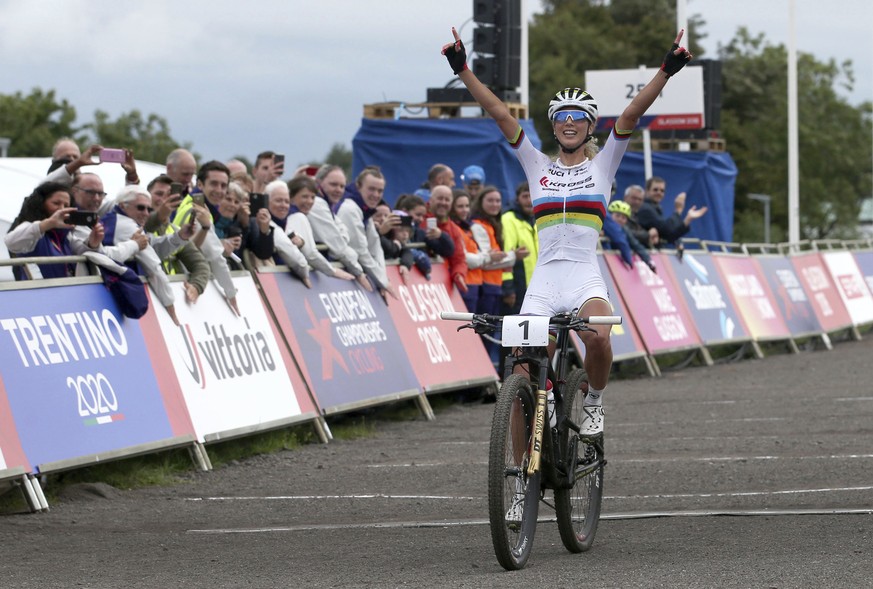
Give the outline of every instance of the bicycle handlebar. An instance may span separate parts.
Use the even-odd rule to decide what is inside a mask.
[[[592,325],[618,325],[622,323],[622,316],[591,316],[587,318],[582,318],[583,322]],[[441,311],[440,318],[444,320],[469,321],[473,321],[477,315],[472,313]],[[499,319],[499,317],[493,316],[488,316],[478,315],[483,318],[487,317],[486,321]]]

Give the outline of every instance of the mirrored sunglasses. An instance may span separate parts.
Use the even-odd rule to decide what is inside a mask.
[[[564,122],[568,120],[576,122],[590,119],[586,112],[579,110],[566,110],[564,111],[559,111],[555,113],[552,120],[555,122]]]

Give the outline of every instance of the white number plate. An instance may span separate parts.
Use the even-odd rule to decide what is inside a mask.
[[[504,316],[502,327],[502,344],[506,347],[541,347],[548,345],[549,333],[549,316],[514,315],[516,316]]]

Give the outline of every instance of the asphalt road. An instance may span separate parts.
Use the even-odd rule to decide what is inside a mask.
[[[0,581],[3,587],[265,587],[776,587],[873,587],[873,338],[864,341],[837,343],[834,350],[772,355],[768,358],[666,373],[663,377],[613,381],[606,395],[607,466],[603,517],[592,551],[574,556],[563,550],[550,510],[544,505],[531,559],[524,571],[507,573],[497,564],[491,547],[485,495],[487,444],[492,405],[456,404],[438,411],[436,421],[379,422],[376,436],[253,458],[209,473],[194,473],[174,486],[122,491],[99,485],[80,487],[46,513],[0,517]]]

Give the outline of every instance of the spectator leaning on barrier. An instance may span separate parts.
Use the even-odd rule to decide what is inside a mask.
[[[325,164],[318,169],[315,179],[318,190],[310,211],[306,213],[316,242],[324,244],[328,250],[329,259],[339,262],[345,271],[353,275],[355,280],[366,290],[372,292],[373,288],[358,261],[358,254],[349,244],[348,233],[344,225],[336,220],[332,207],[340,202],[345,191],[346,177],[341,167],[329,164]]]
[[[230,269],[223,256],[224,248],[213,227],[214,217],[217,213],[217,207],[227,190],[229,183],[229,171],[223,163],[213,160],[203,164],[197,172],[196,192],[198,201],[202,200],[202,204],[196,203],[193,195],[185,196],[176,211],[174,222],[181,227],[191,221],[189,217],[193,217],[197,231],[192,240],[210,264],[212,275],[218,282],[228,303],[235,312],[239,314],[236,298],[237,291],[230,274]],[[175,178],[171,177],[176,182],[184,183],[179,176]]]
[[[396,226],[381,238],[383,247],[387,259],[398,259],[398,271],[403,282],[407,283],[409,273],[414,265],[427,280],[431,279],[432,264],[430,258],[424,251],[409,246],[410,236],[412,232],[412,219],[405,211],[395,210],[390,214],[400,220]]]
[[[105,198],[108,194],[104,191],[102,179],[94,173],[87,172],[76,174],[72,181],[71,193],[73,196],[74,204],[79,211],[94,213],[99,218],[106,214],[113,206],[113,201]],[[144,231],[137,231],[125,242],[118,244],[103,244],[99,251],[119,263],[124,264],[148,244],[148,239]],[[83,241],[88,240],[92,230],[88,227],[83,225],[74,227],[72,238]]]
[[[427,253],[433,257],[439,256],[447,260],[454,252],[454,242],[449,234],[436,227],[427,227],[425,220],[428,212],[427,204],[422,197],[414,194],[401,194],[395,202],[395,208],[408,214],[413,220],[413,226],[410,241],[417,243],[425,243]]]
[[[4,238],[9,253],[19,257],[47,257],[77,255],[89,250],[94,251],[99,250],[103,237],[103,226],[97,222],[93,229],[89,228],[87,239],[77,240],[71,234],[72,225],[68,221],[69,214],[77,210],[71,204],[70,189],[60,183],[48,182],[40,185],[24,201],[20,211]],[[39,264],[35,266],[29,266],[28,270],[32,278],[57,278],[75,275],[75,264]],[[16,280],[27,280],[27,273],[19,266],[15,266],[12,271]]]
[[[483,281],[483,273],[482,268],[491,258],[490,254],[481,252],[472,232],[470,214],[470,198],[467,192],[463,190],[454,190],[450,213],[450,218],[461,230],[465,248],[465,259],[467,266],[467,273],[465,281],[467,290],[461,295],[466,307],[469,312],[476,313]]]
[[[466,262],[466,250],[462,231],[449,217],[452,204],[452,190],[447,186],[437,186],[432,190],[428,205],[429,213],[427,219],[435,218],[437,229],[449,235],[453,243],[453,253],[446,258],[450,279],[463,296],[468,290],[466,280],[468,269]]]
[[[316,200],[317,187],[314,179],[305,175],[293,177],[287,184],[291,207],[287,220],[286,229],[301,237],[300,250],[310,266],[316,270],[328,276],[345,280],[354,280],[354,276],[342,269],[336,267],[328,261],[316,247],[313,232],[307,215],[310,213]]]
[[[300,278],[309,289],[312,285],[309,276],[309,264],[300,249],[304,243],[303,238],[295,234],[287,222],[291,204],[288,187],[286,183],[280,180],[274,180],[265,187],[267,198],[267,210],[271,218],[269,224],[272,230],[270,234],[273,242],[272,259],[277,264],[284,264],[296,275]]]
[[[522,182],[517,187],[515,193],[515,201],[511,209],[504,213],[501,218],[503,232],[504,248],[508,251],[523,247],[527,249],[528,255],[521,259],[517,259],[512,269],[503,273],[501,314],[518,314],[522,302],[535,267],[538,253],[538,242],[530,190],[527,182]]]
[[[638,255],[643,262],[654,272],[656,272],[656,267],[647,250],[636,238],[627,225],[632,212],[630,205],[626,202],[622,200],[615,200],[610,203],[608,207],[608,211],[611,217],[622,229],[625,235],[627,242],[629,248]]]
[[[375,208],[382,199],[386,180],[377,166],[364,168],[354,183],[348,185],[343,199],[336,213],[337,220],[345,225],[349,235],[349,244],[357,253],[359,262],[371,279],[375,281],[375,286],[383,296],[389,294],[396,299],[396,294],[387,276],[385,261],[378,232],[372,220]]]
[[[634,184],[629,186],[625,189],[623,199],[630,207],[631,213],[625,226],[644,247],[656,247],[659,242],[659,237],[658,230],[654,227],[647,229],[641,226],[637,218],[637,213],[644,202],[645,194],[645,190],[642,186]]]
[[[198,248],[189,241],[184,241],[182,246],[162,256],[162,266],[167,275],[186,274],[187,279],[184,285],[186,300],[194,304],[207,287],[210,276],[209,264]],[[155,236],[165,236],[176,232],[179,228],[169,223],[169,217],[181,201],[181,194],[171,195],[172,179],[166,175],[160,175],[152,180],[147,187],[155,210],[149,216],[143,229]]]
[[[105,228],[104,245],[117,245],[127,241],[131,241],[134,234],[142,233],[142,228],[152,211],[150,195],[146,189],[137,185],[128,185],[123,188],[114,201],[115,207],[100,219]],[[166,274],[163,270],[160,256],[150,243],[133,255],[135,260],[126,262],[136,273],[145,276],[155,295],[168,312],[174,323],[178,324],[174,306],[175,298]],[[155,245],[165,252],[170,252],[177,249],[194,234],[194,225],[189,223],[181,227],[179,231],[167,236],[155,238]]]

